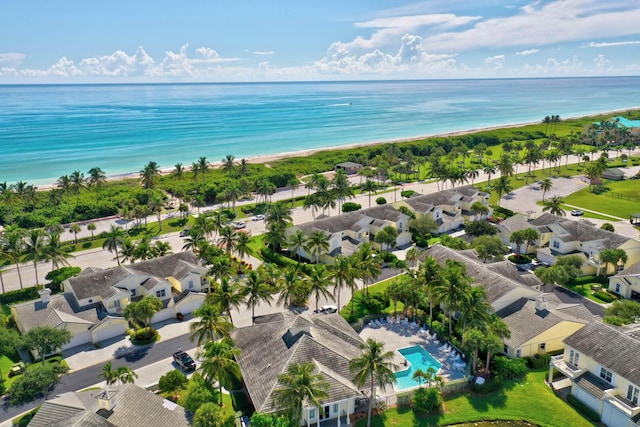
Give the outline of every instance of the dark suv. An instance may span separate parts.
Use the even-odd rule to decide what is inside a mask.
[[[187,353],[183,351],[178,351],[173,354],[173,358],[176,363],[184,370],[196,370],[196,364],[194,360]]]

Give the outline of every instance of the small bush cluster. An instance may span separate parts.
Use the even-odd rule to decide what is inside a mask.
[[[31,287],[18,290],[6,292],[0,295],[0,304],[8,305],[10,304],[27,301],[39,298],[38,289],[37,287]]]
[[[502,379],[520,379],[525,377],[527,373],[527,362],[523,359],[510,359],[504,356],[496,356],[492,362],[493,368],[493,373],[498,377]]]
[[[369,313],[373,314],[377,314],[382,313],[389,303],[387,299],[381,294],[372,294],[363,294],[361,301],[362,306],[366,308]]]
[[[412,407],[414,412],[421,415],[427,414],[440,409],[442,402],[441,392],[435,388],[420,388],[414,392],[412,399]]]
[[[387,201],[385,197],[377,197],[375,201],[377,205],[383,205],[387,203]]]
[[[494,206],[494,213],[498,213],[503,215],[507,218],[511,217],[515,215],[515,212],[506,208],[500,206],[496,206],[495,208]]]
[[[342,212],[345,213],[356,211],[361,209],[361,204],[353,202],[346,202],[342,204]]]
[[[551,356],[548,354],[537,354],[532,357],[524,358],[527,362],[528,367],[532,369],[540,369],[548,367],[550,362]]]
[[[596,298],[606,303],[610,303],[618,299],[615,295],[614,295],[605,291],[597,291],[592,294],[595,298]]]
[[[515,264],[527,264],[531,262],[532,259],[533,258],[525,254],[521,254],[519,257],[515,255],[508,256],[508,260],[514,263]]]

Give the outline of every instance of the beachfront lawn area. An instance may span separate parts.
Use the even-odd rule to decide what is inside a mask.
[[[602,214],[593,213],[588,211],[583,211],[583,215],[580,217],[586,218],[597,219],[606,221],[613,222],[619,221],[619,219],[617,218]],[[571,211],[575,209],[575,208],[562,203],[561,208],[565,210],[567,216],[569,216]],[[544,206],[544,202],[538,201],[536,204],[539,206]]]
[[[585,188],[564,198],[565,203],[600,212],[625,219],[629,219],[629,215],[640,212],[640,180],[625,180],[623,181],[606,181],[603,185],[607,190],[599,194],[592,192],[589,188]]]
[[[530,372],[522,382],[505,381],[502,389],[489,396],[478,396],[467,393],[458,394],[451,396],[444,401],[444,413],[439,415],[433,415],[421,417],[416,416],[410,408],[400,408],[387,410],[383,415],[372,417],[372,426],[376,427],[429,426],[439,426],[484,420],[524,420],[545,427],[591,427],[595,425],[587,420],[574,409],[554,394],[544,381],[548,370]],[[358,427],[365,427],[366,419],[355,425]]]

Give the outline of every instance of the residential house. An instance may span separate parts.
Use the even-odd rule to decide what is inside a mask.
[[[348,175],[356,174],[362,169],[363,165],[359,163],[349,161],[341,163],[335,165],[335,171],[343,169]]]
[[[207,269],[199,265],[197,258],[192,252],[183,252],[126,266],[122,265],[108,269],[90,268],[84,270],[77,276],[63,282],[64,293],[50,296],[50,289],[45,289],[40,292],[40,299],[12,305],[11,311],[20,332],[24,333],[36,326],[42,325],[68,329],[72,335],[70,342],[61,349],[65,349],[88,343],[96,343],[125,334],[129,323],[122,317],[125,306],[133,301],[138,301],[146,295],[156,295],[163,303],[163,309],[152,318],[153,323],[174,317],[179,313],[186,314],[201,306],[204,301],[209,284],[206,278]]]
[[[614,273],[630,266],[640,261],[640,241],[613,232],[607,231],[581,221],[566,220],[546,225],[551,231],[551,237],[547,246],[536,249],[538,261],[553,265],[557,256],[578,255],[583,258],[583,265],[582,274],[601,274],[605,268],[608,273]],[[623,249],[629,258],[626,263],[618,265],[607,265],[600,260],[600,252],[605,249]]]
[[[480,191],[470,186],[466,186],[424,195],[420,194],[414,194],[410,198],[393,203],[394,206],[398,207],[403,206],[411,210],[417,217],[422,216],[427,216],[434,220],[438,225],[437,233],[444,233],[457,229],[466,222],[474,221],[480,219],[485,219],[492,214],[492,209],[489,204],[489,194]],[[484,214],[474,211],[471,207],[476,201],[486,207],[488,213]]]
[[[534,355],[563,350],[563,340],[592,321],[601,318],[594,314],[579,300],[572,303],[565,303],[554,293],[540,295],[534,298],[522,298],[495,313],[507,324],[511,333],[510,337],[504,340],[505,347],[504,352],[509,357],[529,357]]]
[[[552,357],[549,373],[549,383],[553,381],[553,372],[557,370],[570,380],[571,394],[600,415],[603,424],[614,427],[637,426],[640,421],[640,407],[639,403],[640,393],[640,340],[637,332],[627,331],[599,322],[592,322],[564,340],[564,354]]]
[[[278,376],[286,372],[290,364],[312,362],[315,366],[315,372],[321,374],[329,384],[328,397],[321,401],[322,407],[307,406],[303,408],[302,425],[312,425],[324,420],[336,420],[338,426],[349,421],[349,415],[355,412],[357,401],[365,397],[353,382],[354,375],[349,368],[350,361],[361,354],[362,339],[339,314],[305,315],[295,315],[287,313],[279,313],[275,315],[258,318],[255,325],[237,329],[231,333],[236,345],[241,351],[238,361],[249,398],[255,410],[261,412],[275,412],[281,409],[274,397],[274,391],[278,389]]]
[[[608,289],[625,298],[638,300],[640,297],[640,262],[639,262],[631,266],[610,277],[609,278],[609,284]]]
[[[498,225],[498,233],[497,235],[504,244],[511,247],[515,251],[515,244],[510,242],[511,235],[516,231],[531,228],[535,229],[538,233],[539,237],[533,246],[528,247],[530,251],[544,246],[548,244],[552,236],[552,230],[547,226],[567,219],[548,213],[544,213],[536,218],[519,214],[513,216],[508,218]],[[521,249],[525,250],[524,245]]]
[[[320,255],[320,261],[327,263],[332,263],[335,256],[339,254],[349,255],[356,251],[362,243],[370,243],[373,248],[381,249],[380,245],[375,242],[375,236],[379,231],[388,226],[395,228],[397,232],[396,245],[398,247],[409,245],[411,241],[411,235],[408,229],[409,216],[398,211],[390,205],[385,204],[332,217],[328,217],[290,227],[286,231],[287,238],[299,229],[309,236],[314,232],[319,231],[326,234],[329,242],[329,249]],[[310,253],[304,248],[300,248],[297,254],[308,259],[314,259],[314,255]]]
[[[192,414],[181,406],[134,384],[126,384],[118,386],[111,386],[106,390],[102,389],[96,390],[89,389],[84,391],[70,392],[59,395],[52,399],[44,401],[38,411],[28,424],[29,427],[139,427],[143,426],[166,427],[186,427],[192,425]]]

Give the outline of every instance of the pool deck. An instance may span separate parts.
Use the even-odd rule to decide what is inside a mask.
[[[369,337],[385,343],[384,350],[394,352],[394,362],[398,367],[397,372],[406,369],[403,365],[406,359],[396,350],[403,348],[415,346],[421,346],[440,362],[442,366],[438,374],[445,382],[463,378],[465,373],[454,370],[449,355],[439,348],[445,343],[438,344],[435,340],[428,340],[424,337],[418,335],[419,329],[400,324],[385,324],[379,328],[373,328],[366,326],[360,333],[361,338],[366,341]],[[388,387],[382,392],[382,396],[396,394],[410,389],[398,390],[393,387]]]

